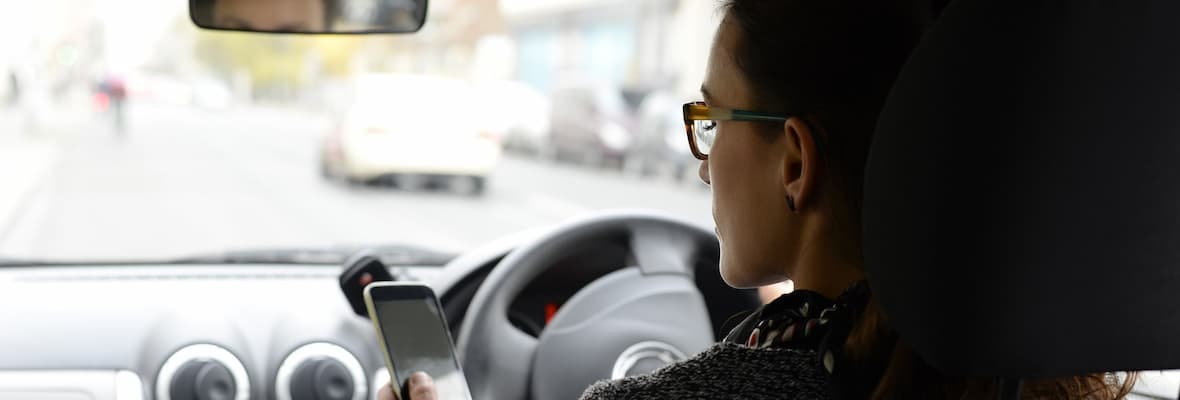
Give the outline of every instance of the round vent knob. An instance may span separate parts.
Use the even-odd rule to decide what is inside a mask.
[[[186,347],[171,355],[161,368],[157,380],[157,398],[164,400],[246,400],[249,396],[249,382],[244,366],[233,354],[223,348],[213,345],[201,344]]]
[[[331,359],[307,360],[295,369],[291,385],[292,400],[351,400],[355,391],[355,383],[346,367],[338,361]]]
[[[366,382],[363,369],[357,359],[345,349],[330,343],[312,343],[301,347],[292,352],[281,364],[276,377],[276,396],[278,400],[364,400],[366,392]]]
[[[236,393],[236,385],[229,369],[216,361],[190,361],[179,368],[170,385],[171,400],[233,400]]]

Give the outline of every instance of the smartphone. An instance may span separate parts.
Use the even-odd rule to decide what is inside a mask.
[[[426,372],[434,379],[439,400],[470,400],[471,396],[466,381],[456,357],[453,344],[441,306],[432,289],[422,283],[376,282],[365,287],[364,296],[366,307],[379,339],[394,388],[402,395],[401,399],[408,399],[408,379],[415,372]]]

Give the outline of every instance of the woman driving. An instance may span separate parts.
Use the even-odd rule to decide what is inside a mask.
[[[923,30],[929,9],[901,1],[806,0],[728,0],[723,3],[724,18],[715,36],[701,92],[705,101],[686,104],[683,112],[692,153],[701,161],[700,178],[712,188],[713,212],[721,248],[720,275],[733,287],[749,289],[792,279],[795,290],[778,298],[751,314],[720,343],[692,358],[646,375],[596,383],[584,392],[583,400],[633,399],[926,398],[976,398],[996,395],[993,380],[944,376],[920,360],[889,327],[887,318],[877,307],[866,284],[861,253],[860,220],[863,171],[877,115],[896,76]],[[1120,398],[1129,392],[1134,379],[1119,380],[1107,373],[1025,382],[1023,398]],[[410,379],[410,400],[435,399],[430,377],[418,373]],[[380,392],[380,399],[397,398],[388,386]]]

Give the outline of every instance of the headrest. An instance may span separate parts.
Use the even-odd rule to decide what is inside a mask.
[[[863,214],[866,268],[874,292],[899,337],[935,368],[954,375],[1017,377],[1053,377],[1089,372],[1180,368],[1180,22],[1180,2],[1115,0],[1049,1],[1025,0],[961,0],[950,3],[902,71],[879,120],[867,167]]]

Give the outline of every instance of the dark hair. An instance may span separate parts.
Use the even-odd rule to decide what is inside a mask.
[[[761,109],[805,117],[820,133],[824,152],[821,156],[824,169],[839,187],[850,219],[843,224],[852,227],[859,217],[863,168],[877,115],[898,72],[930,19],[922,9],[898,0],[726,0],[726,23],[732,24],[740,34],[732,52],[735,62],[751,86],[755,104]],[[766,137],[780,138],[781,125],[776,124]]]
[[[923,32],[946,0],[724,0],[725,22],[737,32],[736,47],[730,52],[750,87],[757,109],[800,116],[806,119],[823,141],[821,158],[825,179],[820,188],[831,202],[837,232],[844,241],[847,253],[861,261],[860,215],[865,163],[876,120],[895,78]],[[836,384],[853,386],[841,390],[854,396],[878,399],[994,397],[995,385],[991,379],[944,376],[924,362],[893,332],[876,303],[871,301],[846,343],[845,353],[855,370],[848,374],[851,378]],[[1028,398],[1117,398],[1128,394],[1136,376],[1130,374],[1120,383],[1111,374],[1096,374],[1064,378],[1026,381],[1022,389]],[[781,137],[782,124],[767,124],[763,130],[768,141]]]

